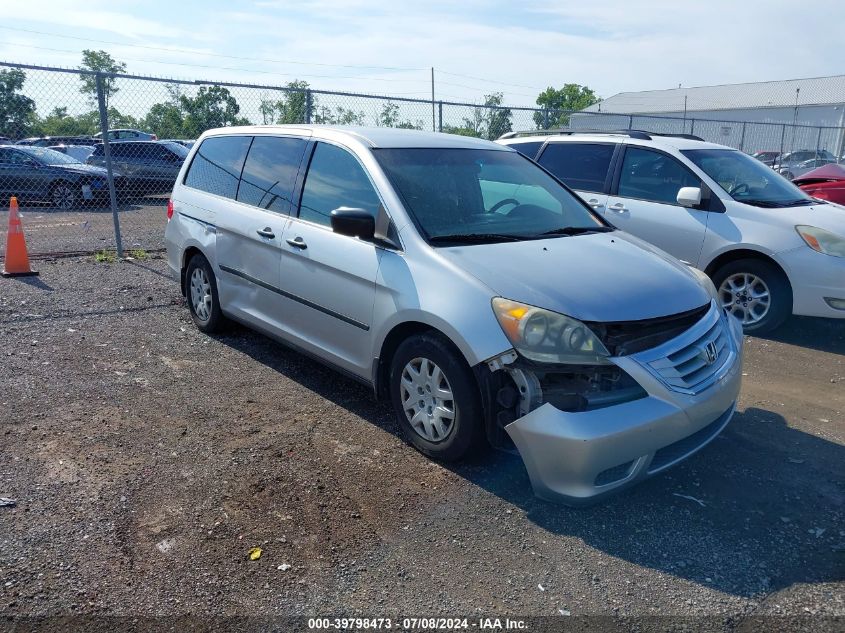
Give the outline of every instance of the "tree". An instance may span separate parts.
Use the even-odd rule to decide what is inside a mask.
[[[0,71],[0,135],[16,138],[24,137],[28,132],[32,122],[36,118],[35,103],[30,97],[20,94],[27,76],[22,70],[16,69]]]
[[[504,134],[512,131],[512,111],[508,108],[502,107],[503,97],[503,93],[494,93],[489,95],[485,95],[486,116],[485,117],[485,137],[490,140],[496,140]]]
[[[45,117],[37,121],[35,128],[38,134],[44,136],[75,136],[90,135],[100,131],[99,115],[97,110],[78,115],[69,115],[66,107],[56,107]]]
[[[180,98],[183,93],[179,84],[168,84],[166,88],[170,98],[166,102],[154,104],[141,122],[142,129],[154,132],[161,138],[181,138],[185,136],[184,126],[185,122],[185,114],[182,109]]]
[[[314,118],[316,123],[321,124],[344,125],[364,125],[365,115],[363,112],[358,112],[338,106],[334,110],[325,106],[321,106],[317,111]]]
[[[86,49],[82,51],[82,64],[78,69],[89,71],[107,73],[125,73],[127,64],[115,60],[108,52],[101,50],[97,51]],[[79,92],[90,96],[95,104],[97,100],[96,75],[86,73],[79,76],[82,86]],[[119,91],[114,77],[103,77],[103,89],[106,107],[108,107],[110,98]]]
[[[308,106],[307,91],[310,85],[305,81],[296,80],[286,84],[287,91],[284,97],[277,102],[276,107],[278,114],[277,122],[281,124],[298,124],[305,123],[308,119],[308,115],[307,110]],[[312,103],[312,108],[317,104]]]
[[[201,86],[194,98],[183,95],[179,95],[179,105],[184,113],[183,132],[189,138],[196,138],[205,131],[209,129],[234,125],[249,125],[249,120],[237,116],[240,110],[237,100],[233,97],[227,88],[220,86]]]
[[[399,106],[389,101],[382,107],[381,111],[376,118],[376,125],[384,127],[388,127],[404,129],[422,129],[423,125],[420,120],[415,124],[407,120],[401,121],[399,115]]]
[[[557,89],[550,87],[537,96],[536,104],[550,111],[547,116],[542,112],[535,112],[533,118],[538,129],[547,129],[555,127],[566,127],[569,123],[569,112],[581,110],[600,101],[594,91],[586,86],[575,84],[564,84],[563,88]]]

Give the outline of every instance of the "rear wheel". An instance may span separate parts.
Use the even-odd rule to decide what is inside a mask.
[[[735,317],[740,320],[746,333],[767,333],[779,327],[790,316],[792,309],[792,294],[791,287],[784,273],[773,264],[762,260],[754,259],[743,259],[727,263],[714,273],[713,281],[718,290],[720,305]]]
[[[454,461],[483,446],[482,410],[476,382],[466,362],[446,339],[434,333],[413,336],[400,344],[391,362],[390,379],[391,398],[400,426],[409,442],[424,454],[443,461]]]
[[[192,257],[187,266],[185,282],[186,286],[186,295],[191,316],[197,328],[206,333],[216,332],[221,330],[226,320],[221,311],[215,275],[207,259],[201,253]]]

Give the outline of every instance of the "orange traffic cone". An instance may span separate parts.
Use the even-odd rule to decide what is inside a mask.
[[[38,272],[32,270],[30,266],[22,224],[16,197],[11,197],[10,202],[6,252],[4,266],[1,274],[5,277],[38,275]]]

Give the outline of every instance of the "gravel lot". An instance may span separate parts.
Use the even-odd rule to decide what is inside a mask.
[[[142,261],[98,265],[91,257],[36,261],[41,277],[0,281],[0,496],[17,499],[16,507],[0,507],[0,615],[331,615],[558,615],[716,615],[736,619],[781,614],[845,615],[845,322],[795,318],[772,339],[748,338],[740,410],[722,437],[682,465],[598,506],[576,510],[535,500],[520,461],[494,452],[466,465],[447,467],[430,461],[403,443],[387,405],[374,402],[368,390],[257,334],[238,327],[213,339],[195,330],[162,257]],[[262,547],[260,560],[247,560],[252,547]]]
[[[21,205],[21,210],[29,254],[51,254],[73,252],[91,252],[107,249],[115,250],[114,224],[110,206],[90,206],[68,211],[61,211],[45,204]],[[151,250],[163,248],[163,227],[166,222],[165,215],[168,195],[156,196],[143,196],[121,201],[119,215],[123,244],[126,249],[141,248]],[[8,200],[3,200],[0,210],[0,256],[4,255],[8,220]]]

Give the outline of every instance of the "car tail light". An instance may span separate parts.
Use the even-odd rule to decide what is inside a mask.
[[[167,217],[168,221],[172,218],[174,210],[174,207],[172,199],[169,199],[167,205]]]

